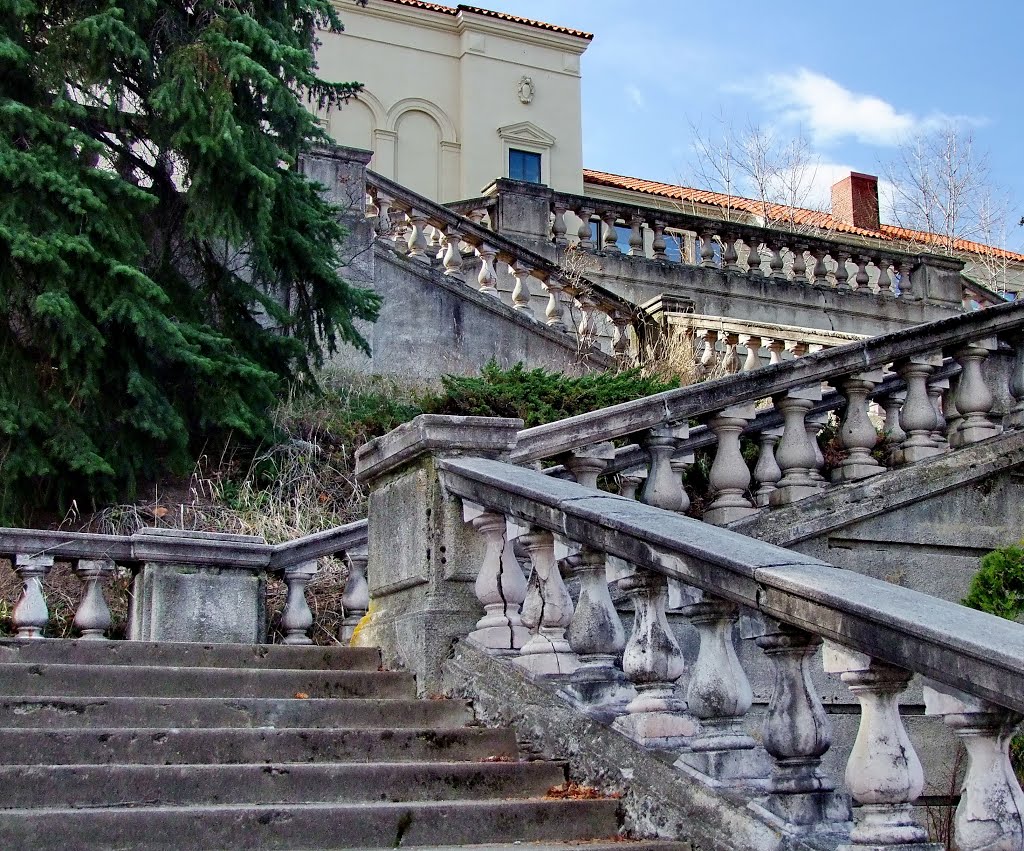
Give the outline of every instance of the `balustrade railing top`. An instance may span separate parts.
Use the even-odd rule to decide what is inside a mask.
[[[1024,325],[1024,304],[1007,303],[974,313],[952,317],[822,351],[762,368],[651,396],[521,431],[510,459],[518,463],[526,463],[558,455],[590,445],[613,440],[667,424],[686,424],[691,418],[849,375],[871,371],[901,360],[954,348],[979,339],[1021,330]]]
[[[454,495],[529,526],[539,527],[599,552],[617,556],[634,565],[679,580],[713,595],[758,611],[777,620],[1012,709],[1024,712],[1024,630],[1019,625],[882,580],[836,568],[819,560],[621,496],[594,491],[573,482],[554,480],[538,471],[483,458],[440,459],[443,485]]]

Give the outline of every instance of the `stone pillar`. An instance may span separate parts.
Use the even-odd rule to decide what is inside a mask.
[[[963,299],[963,290],[962,273],[964,266],[962,261],[949,257],[928,254],[917,256],[909,275],[910,289],[915,298],[922,298],[929,301],[954,305],[958,310],[962,309]]]
[[[485,195],[497,195],[498,203],[492,214],[492,227],[498,233],[511,239],[551,260],[555,260],[558,248],[553,241],[551,232],[552,190],[546,186],[521,182],[503,178],[495,181],[483,191]]]
[[[133,578],[129,630],[129,640],[255,644],[266,640],[265,594],[267,574],[264,538],[257,536],[146,528],[132,536],[133,551],[139,565]],[[223,552],[229,567],[215,563],[185,562],[180,555],[188,551],[183,544],[193,543],[197,549],[209,548],[211,544]],[[253,562],[251,567],[240,566],[247,561]]]
[[[438,693],[441,688],[441,666],[454,641],[470,634],[483,612],[474,590],[486,549],[486,539],[464,521],[462,501],[447,494],[438,476],[437,461],[447,456],[464,454],[503,459],[514,446],[523,421],[512,419],[423,415],[364,445],[357,454],[356,469],[360,482],[369,489],[369,533],[367,575],[370,598],[369,616],[356,638],[360,645],[380,647],[386,667],[401,667],[416,674],[420,694]]]

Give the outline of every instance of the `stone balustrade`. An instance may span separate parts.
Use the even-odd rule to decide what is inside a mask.
[[[785,284],[830,288],[844,293],[881,295],[885,297],[920,298],[912,286],[910,272],[917,262],[916,256],[889,246],[858,244],[809,232],[772,228],[684,213],[642,207],[553,191],[550,201],[551,219],[550,238],[555,245],[574,245],[586,252],[623,255],[667,263],[684,264],[766,279]]]
[[[555,330],[574,334],[584,351],[606,339],[608,347],[617,357],[626,357],[631,351],[631,336],[636,311],[633,305],[571,270],[565,269],[489,229],[490,222],[486,198],[477,207],[472,201],[450,206],[440,206],[398,184],[367,171],[368,217],[372,219],[378,243],[387,245],[408,258],[440,270],[447,277],[462,281],[501,301],[500,278],[511,282],[509,307]],[[535,312],[531,301],[540,294],[547,298],[542,316]]]
[[[925,677],[927,714],[940,716],[968,748],[968,763],[955,823],[957,849],[1024,849],[1024,797],[1009,762],[1008,743],[1024,707],[1024,627],[717,528],[649,504],[594,490],[496,459],[448,456],[436,462],[443,491],[462,503],[465,522],[488,540],[477,568],[476,595],[488,613],[465,639],[485,651],[510,661],[536,679],[552,684],[562,700],[648,748],[674,753],[676,770],[714,790],[726,789],[758,817],[810,842],[807,847],[936,851],[911,809],[923,789],[923,770],[898,710],[897,700],[915,673]],[[810,677],[810,663],[824,640],[824,670],[838,675],[861,705],[859,733],[847,762],[844,794],[821,765],[832,743],[827,715]],[[759,614],[756,642],[774,670],[774,686],[767,712],[756,729],[750,718],[751,687],[733,644],[733,626],[742,610]],[[700,649],[689,670],[665,617],[670,580],[683,588],[683,605],[676,610],[696,628]],[[608,593],[609,582],[633,598],[633,624],[628,633]],[[526,583],[515,554],[520,541],[538,582]],[[580,589],[574,608],[561,575],[578,577]]]
[[[610,454],[590,477],[620,488],[650,505],[687,511],[695,495],[685,493],[680,475],[699,448],[713,453],[709,477],[713,496],[703,519],[722,526],[765,507],[785,505],[813,495],[829,487],[870,477],[889,467],[912,463],[1020,426],[1024,405],[1020,333],[1024,326],[1024,307],[1007,304],[983,312],[803,355],[760,366],[765,357],[740,359],[736,374],[520,432],[510,457],[515,463],[562,462],[547,473],[572,476],[572,457],[613,441],[633,440]],[[1015,353],[1014,366],[998,395],[1014,404],[995,412],[991,377],[985,377],[985,363],[1001,342]],[[843,412],[835,430],[840,458],[826,478],[821,474],[824,458],[816,438],[833,410]],[[758,440],[761,457],[749,467],[739,450],[741,434]],[[880,436],[886,438],[886,456],[880,460],[875,449]]]
[[[42,638],[50,619],[43,582],[56,562],[69,563],[83,585],[73,624],[84,639],[104,639],[112,621],[103,590],[120,567],[133,573],[131,618],[128,638],[138,640],[240,641],[254,643],[265,639],[264,589],[267,576],[281,577],[288,589],[281,622],[287,644],[311,644],[308,632],[314,621],[305,596],[306,587],[317,571],[319,557],[346,556],[350,565],[345,597],[345,639],[365,612],[369,602],[365,579],[367,531],[364,520],[272,546],[260,537],[148,528],[129,536],[0,528],[0,558],[9,560],[24,589],[11,615],[17,637]]]

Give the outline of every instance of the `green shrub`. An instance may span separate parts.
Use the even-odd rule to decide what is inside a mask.
[[[446,375],[442,379],[443,390],[425,396],[419,401],[423,412],[456,415],[522,418],[526,427],[540,425],[679,387],[677,381],[666,382],[655,378],[643,377],[637,369],[613,373],[594,373],[573,377],[540,369],[527,369],[521,362],[504,371],[493,360],[483,368],[479,377]]]
[[[972,581],[967,595],[961,602],[965,606],[1015,621],[1024,611],[1024,546],[1007,546],[988,553],[981,559],[980,568]]]

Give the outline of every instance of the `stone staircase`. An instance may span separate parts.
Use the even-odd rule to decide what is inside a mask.
[[[7,849],[251,849],[449,846],[492,843],[486,847],[564,847],[662,849],[684,848],[676,842],[621,842],[616,798],[560,799],[546,793],[566,782],[564,762],[521,760],[513,730],[480,727],[465,700],[418,699],[412,674],[380,670],[380,654],[375,649],[6,639],[0,647],[0,847]]]

